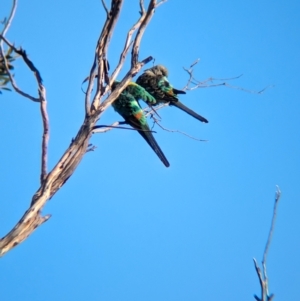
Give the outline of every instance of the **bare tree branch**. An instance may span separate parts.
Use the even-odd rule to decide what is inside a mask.
[[[242,74],[238,76],[230,78],[216,78],[210,77],[202,81],[197,80],[194,76],[193,74],[194,70],[194,66],[198,64],[200,61],[199,57],[198,59],[193,62],[188,69],[184,67],[182,68],[188,73],[189,77],[187,83],[182,90],[186,91],[187,90],[193,90],[201,88],[209,88],[221,86],[226,86],[226,87],[234,89],[243,91],[248,93],[257,94],[262,94],[267,89],[273,87],[273,85],[266,86],[266,87],[259,91],[246,89],[242,87],[230,85],[227,81],[234,80],[239,78],[243,75]],[[218,82],[223,81],[220,83],[214,83],[216,81]]]
[[[156,4],[156,8],[162,4],[168,1],[166,0],[162,0],[160,1]]]
[[[131,45],[133,44],[132,37],[134,33],[139,27],[145,18],[146,13],[145,12],[143,4],[143,1],[140,1],[141,12],[141,16],[138,21],[134,24],[127,34],[127,35],[123,50],[120,56],[119,62],[115,70],[112,74],[111,78],[111,82],[114,82],[121,69],[122,68],[127,54],[129,50]]]
[[[3,41],[12,48],[15,52],[21,56],[26,64],[33,73],[37,82],[39,98],[33,97],[26,93],[22,91],[18,88],[14,79],[9,69],[5,56],[3,56],[6,70],[8,74],[14,90],[23,96],[32,100],[40,103],[40,109],[42,118],[43,126],[42,146],[41,167],[41,174],[40,178],[41,184],[45,178],[47,174],[47,155],[49,136],[49,119],[47,111],[46,90],[42,83],[42,78],[39,71],[28,57],[25,52],[22,48],[18,49],[8,41],[5,37],[6,32],[7,32],[15,14],[17,6],[17,0],[14,0],[12,10],[9,18],[4,28],[2,35],[1,34],[0,48],[1,56],[3,53]]]
[[[15,91],[24,97],[29,99],[35,102],[39,102],[42,101],[38,98],[32,96],[18,88],[18,87],[15,80],[10,71],[8,67],[7,61],[4,55],[4,60],[7,74],[9,75],[10,81]],[[3,53],[3,48],[1,43],[3,41],[14,50],[17,54],[21,55],[26,64],[30,67],[30,65],[33,65],[29,60],[27,57],[26,52],[21,49],[22,48],[18,49],[11,43],[2,35],[0,35],[1,42],[0,43],[1,44],[0,49],[0,54],[2,57]],[[29,65],[27,64],[28,60],[30,62]],[[40,78],[36,80],[38,81],[42,79]],[[25,58],[26,56],[27,60]],[[33,72],[35,71],[33,70],[32,70]]]
[[[107,51],[111,36],[118,19],[119,15],[123,2],[123,0],[112,0],[111,4],[111,8],[109,14],[107,14],[107,18],[97,44],[96,53],[97,61],[98,65],[97,76],[98,74],[97,81],[97,89],[92,104],[92,109],[97,110],[99,106],[101,97],[102,97],[104,90],[104,81],[105,83],[104,69],[107,63]],[[91,73],[90,76],[91,79]]]
[[[276,190],[275,199],[273,211],[273,215],[271,225],[267,242],[265,248],[264,252],[263,259],[262,263],[265,265],[266,264],[267,256],[269,249],[275,226],[276,217],[277,213],[277,207],[281,196],[281,192],[278,186],[277,185]]]
[[[20,89],[18,88],[16,83],[9,69],[8,65],[3,49],[3,41],[12,48],[16,51],[16,49],[12,44],[8,42],[5,36],[10,26],[15,14],[17,6],[17,0],[13,0],[13,4],[10,15],[4,27],[0,36],[0,56],[3,57],[5,70],[13,87],[16,92],[29,99],[35,102],[39,102],[39,99],[32,96],[24,92]]]
[[[140,13],[141,15],[145,14],[144,1],[142,0],[140,0]]]
[[[157,7],[157,3],[156,0],[151,0],[148,7],[147,13],[142,14],[145,16],[143,19],[139,28],[133,44],[132,50],[131,63],[131,67],[135,66],[137,64],[138,60],[139,49],[140,45],[141,39],[147,26],[151,19],[154,13],[155,8]]]
[[[30,207],[11,231],[0,240],[0,256],[4,254],[23,241],[38,227],[50,218],[51,215],[41,216],[41,212],[46,203],[66,182],[73,173],[87,151],[91,151],[95,148],[88,143],[96,123],[99,119],[101,115],[118,96],[139,70],[153,58],[149,57],[139,62],[137,61],[139,48],[142,36],[146,27],[152,16],[157,3],[155,0],[151,0],[147,10],[141,18],[143,22],[137,22],[134,26],[132,30],[143,29],[138,31],[134,41],[135,48],[132,52],[131,67],[117,88],[100,104],[100,100],[110,89],[109,85],[112,81],[112,77],[108,78],[108,68],[107,53],[109,42],[119,15],[123,1],[121,0],[112,0],[110,9],[107,14],[107,18],[104,25],[98,41],[95,53],[95,57],[90,72],[88,87],[85,97],[85,110],[86,114],[83,123],[76,136],[53,169],[47,174],[46,168],[47,156],[47,147],[49,136],[49,125],[46,107],[46,94],[39,71],[28,58],[25,51],[16,49],[20,54],[27,65],[34,74],[38,84],[39,97],[35,100],[40,102],[44,128],[42,150],[42,163],[41,184],[39,188],[32,198]],[[93,88],[95,75],[97,74],[97,89],[91,105],[90,103],[91,93]],[[128,53],[128,47],[125,41],[124,56]],[[119,74],[116,71],[112,73],[115,77]],[[120,57],[121,67],[124,60]],[[131,37],[128,33],[126,42]]]
[[[15,52],[21,56],[29,68],[33,73],[37,81],[39,98],[41,115],[42,117],[43,126],[42,147],[41,173],[40,179],[42,183],[47,175],[47,163],[48,153],[49,131],[49,117],[47,111],[47,107],[46,90],[42,82],[42,78],[39,71],[28,57],[23,49],[15,49]]]
[[[13,3],[9,18],[7,20],[4,24],[5,24],[3,29],[1,33],[2,36],[5,36],[10,26],[15,14],[17,6],[17,0],[13,0]],[[2,44],[1,40],[0,43],[1,44]]]
[[[277,213],[277,207],[281,196],[281,192],[278,186],[277,186],[274,205],[273,211],[273,215],[270,229],[269,233],[263,256],[262,264],[263,270],[263,274],[260,269],[255,258],[253,258],[255,269],[257,273],[259,280],[261,288],[261,298],[257,297],[259,296],[254,295],[254,298],[258,301],[272,301],[274,297],[274,295],[273,294],[269,295],[268,280],[266,262],[269,249],[271,241],[275,226],[275,222]]]
[[[93,134],[100,133],[104,133],[109,131],[113,129],[119,129],[135,131],[140,131],[142,130],[138,129],[126,127],[119,126],[119,125],[128,124],[124,121],[122,122],[116,122],[111,125],[98,125],[94,127],[92,132]],[[146,132],[150,132],[155,133],[155,132],[151,130],[152,131],[144,130]]]
[[[41,83],[40,88],[40,99],[41,97],[40,109],[42,117],[43,126],[42,147],[41,168],[41,174],[40,178],[41,184],[45,179],[47,175],[47,171],[48,153],[49,133],[49,119],[47,109],[46,92],[43,85]]]
[[[175,133],[179,133],[185,136],[186,136],[191,139],[202,142],[208,142],[208,140],[204,140],[202,139],[196,138],[182,131],[178,130],[174,130],[168,129],[164,127],[161,125],[159,120],[154,117],[154,115],[151,116],[154,122],[152,129],[156,123],[161,129],[162,129],[168,132]]]
[[[107,15],[109,14],[109,11],[106,5],[105,0],[101,0],[103,6],[105,10]]]

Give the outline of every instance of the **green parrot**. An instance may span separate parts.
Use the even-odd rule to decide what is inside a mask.
[[[177,94],[186,94],[186,92],[181,90],[176,89],[172,87],[167,78],[168,76],[168,72],[167,68],[162,65],[157,65],[146,70],[142,75],[138,77],[136,83],[143,87],[148,92],[156,98],[157,102],[156,104],[166,103],[169,102],[171,106],[174,106],[180,109],[202,122],[208,123],[208,120],[187,107],[179,101]]]
[[[138,99],[141,99],[148,103],[155,104],[156,101],[154,97],[148,93],[145,89],[133,82],[130,82],[128,86],[124,89],[117,99],[114,101],[112,105],[116,112],[117,112],[124,118],[126,123],[130,125],[137,130],[140,135],[144,138],[149,145],[154,151],[166,167],[169,167],[170,165],[167,159],[154,138],[148,125],[146,117],[141,107],[138,102]],[[116,88],[119,82],[115,81],[112,86],[112,91]]]

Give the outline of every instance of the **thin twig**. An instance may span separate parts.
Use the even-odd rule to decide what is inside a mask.
[[[147,12],[144,19],[143,19],[141,24],[136,35],[132,48],[131,63],[131,67],[136,66],[136,65],[138,61],[139,50],[141,39],[147,26],[147,25],[150,21],[154,13],[154,11],[157,5],[156,0],[151,0],[148,6]],[[162,3],[165,1],[161,1]]]
[[[109,11],[107,6],[106,5],[105,0],[101,0],[104,10],[105,9],[107,16],[109,15]]]
[[[278,186],[276,186],[276,192],[274,206],[273,211],[273,215],[271,225],[269,232],[267,241],[263,255],[262,265],[263,269],[263,274],[260,269],[255,258],[253,258],[255,269],[257,273],[259,280],[261,288],[261,298],[255,295],[254,296],[257,301],[272,301],[274,297],[274,294],[269,294],[268,282],[267,269],[266,260],[267,262],[267,257],[271,241],[275,226],[275,222],[277,213],[277,207],[281,196],[281,192]]]
[[[98,77],[97,78],[97,87],[95,95],[92,104],[93,109],[96,110],[99,108],[101,97],[105,94],[104,87],[104,83],[105,79],[103,70],[107,63],[107,51],[111,38],[115,26],[119,17],[120,11],[124,0],[112,0],[111,4],[111,8],[109,14],[108,14],[102,31],[100,36],[98,40],[96,51],[98,67],[97,72]],[[91,78],[91,73],[90,76]]]
[[[208,142],[208,140],[207,140],[196,138],[182,131],[178,130],[174,130],[168,129],[164,127],[161,125],[159,120],[155,118],[153,114],[157,114],[160,119],[160,117],[157,112],[159,110],[167,106],[169,106],[169,102],[165,103],[162,103],[155,107],[155,109],[152,107],[147,107],[144,109],[145,115],[146,116],[150,115],[153,120],[154,120],[154,124],[156,124],[164,130],[169,132],[178,133],[179,133],[188,137],[194,140],[204,142]]]
[[[156,124],[162,129],[168,132],[175,133],[179,133],[185,136],[186,136],[191,139],[202,142],[208,142],[208,140],[204,140],[202,139],[196,138],[186,133],[179,130],[174,130],[168,129],[162,126],[158,120],[153,116],[152,117],[154,121],[154,124]]]
[[[134,130],[132,131],[141,131],[155,133],[157,132],[150,130],[141,130],[141,129],[125,127],[119,126],[117,125],[126,124],[128,123],[126,122],[116,122],[111,125],[100,125],[94,126],[93,130],[92,131],[93,134],[100,133],[104,133],[113,129]]]
[[[273,87],[273,85],[269,85],[259,91],[246,89],[238,86],[233,86],[226,82],[240,78],[242,75],[237,76],[229,78],[216,78],[210,77],[202,81],[197,80],[194,76],[193,73],[194,72],[193,67],[197,64],[199,63],[200,59],[197,59],[191,64],[189,68],[182,67],[187,72],[189,77],[187,83],[182,90],[186,91],[187,90],[193,90],[201,88],[210,88],[222,86],[226,86],[226,87],[254,94],[262,94],[266,90],[269,88]],[[223,81],[222,83],[213,83],[216,81],[218,82]],[[212,83],[210,84],[207,83]],[[193,85],[192,87],[190,86]]]
[[[281,196],[281,192],[278,185],[277,187],[276,185],[276,192],[274,206],[273,211],[273,215],[270,229],[267,242],[265,248],[262,262],[264,266],[266,264],[267,256],[269,249],[275,226],[276,217],[277,213],[277,207]]]
[[[41,184],[47,176],[47,161],[48,153],[49,131],[49,117],[47,111],[47,107],[46,90],[42,82],[42,78],[40,73],[33,63],[28,57],[25,51],[21,48],[19,49],[15,49],[15,52],[21,56],[28,67],[32,71],[37,83],[38,87],[38,91],[39,97],[38,99],[40,103],[40,108],[42,119],[43,125],[42,148],[41,171]]]
[[[255,265],[255,269],[257,273],[259,280],[261,288],[261,297],[262,295],[261,300],[258,296],[254,295],[255,299],[258,301],[266,301],[264,296],[265,294],[264,295],[265,289],[265,283],[263,277],[263,276],[259,267],[255,258],[253,258],[254,264]]]
[[[27,57],[26,53],[22,48],[18,49],[8,41],[5,37],[5,35],[10,25],[15,14],[16,9],[17,5],[17,0],[13,0],[13,7],[9,18],[5,26],[1,36],[0,47],[1,56],[3,53],[3,41],[12,48],[15,52],[21,56],[26,64],[33,73],[36,80],[37,81],[39,98],[32,97],[32,96],[24,92],[18,88],[14,79],[8,67],[7,60],[3,54],[4,64],[12,85],[16,92],[29,99],[36,102],[40,102],[40,107],[43,125],[42,147],[41,166],[41,173],[40,180],[42,184],[47,175],[47,164],[49,133],[49,119],[47,111],[46,90],[42,83],[42,78],[38,69],[34,65],[31,60]]]
[[[183,89],[184,91],[187,90],[193,79],[193,68],[200,60],[200,58],[197,59],[191,64],[189,69],[188,69],[184,67],[182,68],[189,74],[189,78],[188,81],[186,85]]]
[[[43,85],[40,85],[40,96],[41,100],[40,107],[42,117],[43,127],[42,146],[41,167],[41,174],[40,179],[41,183],[44,181],[47,175],[47,171],[48,153],[49,133],[49,117],[48,115],[47,108],[46,91]]]
[[[165,102],[167,103],[162,103],[156,106],[155,108],[155,112],[154,113],[154,108],[153,107],[149,107],[149,106],[144,109],[145,115],[146,116],[151,115],[152,117],[152,113],[153,114],[159,110],[165,107],[169,106],[169,102]]]
[[[15,14],[17,6],[17,0],[13,0],[13,3],[9,18],[7,20],[1,33],[2,36],[4,37],[6,34],[10,26]],[[1,44],[2,44],[1,40],[0,43]]]
[[[157,8],[157,7],[166,2],[168,1],[166,0],[161,0],[161,1],[157,3],[155,7]]]
[[[3,53],[2,41],[3,41],[8,45],[12,45],[13,50],[17,53],[19,54],[19,50],[10,43],[7,40],[4,36],[0,35],[1,40],[0,45],[0,54],[3,58],[4,60],[4,64],[6,71],[7,75],[8,74],[11,84],[15,91],[24,97],[29,99],[35,102],[40,102],[40,99],[32,96],[29,94],[23,91],[18,87],[14,78],[8,67],[7,59],[6,58],[4,54],[3,56],[4,51]],[[24,58],[23,59],[24,61]]]
[[[85,112],[88,117],[90,114],[90,102],[91,94],[94,84],[95,73],[97,61],[96,55],[95,54],[94,59],[90,72],[90,76],[88,78],[88,86],[87,90],[85,94]]]
[[[140,18],[138,20],[132,27],[128,32],[126,38],[123,49],[121,53],[119,61],[117,66],[115,70],[112,74],[111,78],[111,82],[114,82],[122,67],[131,45],[133,44],[132,37],[134,33],[140,26],[145,17],[146,14],[144,9],[141,9],[142,13]],[[140,1],[140,7],[143,8],[143,5]]]
[[[86,153],[89,152],[94,151],[97,147],[95,145],[89,144],[87,149],[86,152]]]
[[[141,9],[140,14],[143,15],[145,14],[144,1],[143,0],[140,0],[140,11]]]
[[[98,125],[93,128],[92,131],[93,134],[100,133],[104,133],[109,131],[113,129],[118,127],[119,123],[120,122],[115,122],[111,125],[104,125],[102,126]]]
[[[263,94],[268,88],[272,88],[275,86],[273,85],[269,85],[262,89],[263,90],[258,90],[260,91],[246,89],[238,86],[234,86],[227,83],[224,83],[223,85],[228,87],[234,89],[242,91],[253,94]]]

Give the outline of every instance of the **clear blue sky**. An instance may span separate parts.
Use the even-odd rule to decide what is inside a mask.
[[[187,67],[197,58],[201,59],[195,70],[195,76],[204,81],[207,77],[225,78],[245,74],[231,84],[257,91],[268,85],[276,85],[260,96],[225,87],[199,89],[182,96],[182,101],[209,120],[209,124],[203,124],[174,108],[166,108],[160,112],[163,126],[183,131],[209,142],[197,142],[177,133],[169,133],[157,128],[156,138],[171,164],[171,168],[165,168],[146,143],[133,131],[117,130],[91,137],[97,151],[87,154],[73,176],[46,206],[43,213],[52,214],[52,218],[23,243],[3,257],[0,262],[1,301],[78,300],[232,300],[254,300],[253,295],[261,292],[251,258],[261,260],[271,220],[276,185],[280,186],[282,194],[275,231],[267,263],[271,292],[276,294],[275,300],[295,300],[299,294],[300,269],[299,212],[300,146],[299,142],[300,112],[299,72],[300,68],[300,3],[295,1],[280,2],[269,1],[186,1],[170,0],[158,8],[144,36],[140,55],[141,59],[150,55],[169,68],[171,82],[179,89],[185,85],[188,76],[181,67]],[[51,130],[49,150],[49,168],[53,167],[77,132],[84,116],[84,95],[81,90],[81,83],[90,70],[96,42],[104,21],[104,14],[100,1],[33,1],[21,1],[7,38],[24,48],[41,72],[47,91]],[[38,105],[7,91],[0,96],[0,135],[2,143],[0,161],[0,228],[2,237],[13,227],[28,207],[32,196],[39,187],[41,123]],[[138,16],[138,1],[126,1],[108,53],[112,69],[117,62],[124,35]],[[18,61],[15,72],[19,86],[32,93],[36,92],[33,77]],[[103,115],[100,124],[108,124],[121,119],[111,108]],[[1,7],[0,19],[8,15],[11,1],[5,0]]]

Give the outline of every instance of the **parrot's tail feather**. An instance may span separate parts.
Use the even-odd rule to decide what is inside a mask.
[[[173,92],[176,94],[186,94],[186,92],[182,90],[180,90],[173,88]]]
[[[166,167],[169,167],[170,165],[170,164],[159,146],[153,136],[151,132],[149,131],[143,131],[139,130],[140,135],[144,138],[149,145],[154,151]]]
[[[208,123],[208,120],[195,112],[187,107],[182,103],[179,101],[174,101],[169,103],[171,104],[169,105],[175,106],[180,109],[187,113],[188,114],[202,122],[207,123]]]

